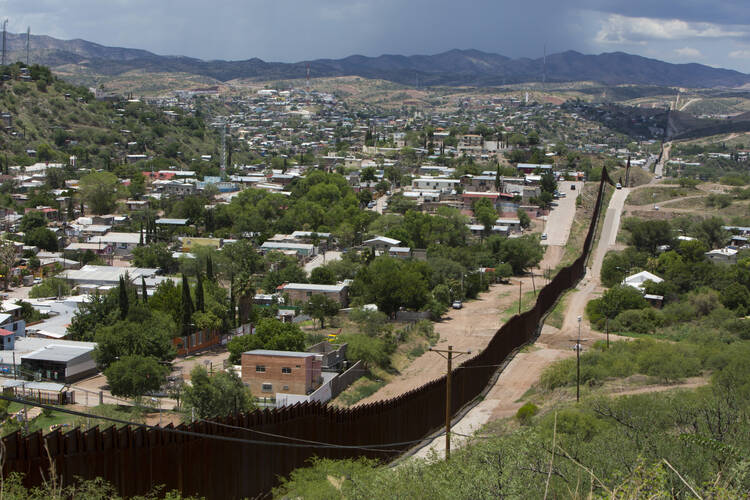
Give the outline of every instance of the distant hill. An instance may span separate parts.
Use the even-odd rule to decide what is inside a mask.
[[[240,79],[263,80],[305,78],[308,66],[313,77],[357,76],[387,80],[411,86],[418,81],[420,85],[470,86],[486,86],[540,81],[544,78],[549,82],[594,81],[609,85],[632,84],[705,88],[750,86],[750,76],[736,71],[695,64],[674,64],[620,52],[589,55],[568,51],[548,56],[545,65],[542,59],[512,59],[501,55],[472,50],[452,50],[434,55],[384,55],[373,57],[355,55],[340,59],[322,59],[292,63],[266,62],[257,58],[240,61],[208,61],[182,56],[160,56],[144,50],[108,47],[83,40],[60,40],[46,36],[31,35],[31,62],[58,68],[76,66],[77,73],[91,76],[114,77],[133,70],[163,73],[181,73],[208,77],[221,81]],[[9,61],[25,60],[25,35],[8,34]]]

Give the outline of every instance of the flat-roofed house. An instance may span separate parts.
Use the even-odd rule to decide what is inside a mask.
[[[316,255],[317,251],[316,247],[311,244],[286,242],[266,241],[260,247],[261,252],[266,253],[270,251],[294,251],[298,256],[305,257],[310,257]]]
[[[253,395],[257,397],[265,396],[272,397],[277,393],[296,394],[309,394],[319,387],[323,381],[321,373],[322,355],[314,353],[302,352],[267,350],[258,349],[243,353],[241,359],[241,377],[243,382],[248,385]]]
[[[142,237],[141,233],[109,232],[108,233],[100,236],[93,236],[88,239],[88,243],[112,247],[116,255],[128,256],[132,254],[133,249],[139,245]]]
[[[347,280],[343,282],[333,285],[302,283],[284,283],[278,287],[279,293],[287,293],[292,304],[299,302],[306,303],[314,295],[324,295],[339,303],[343,307],[347,307],[348,303],[348,289],[351,281]]]

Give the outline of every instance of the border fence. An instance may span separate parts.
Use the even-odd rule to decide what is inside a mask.
[[[3,473],[20,472],[25,474],[24,483],[29,486],[41,484],[50,469],[50,459],[64,484],[71,484],[77,477],[91,479],[99,476],[112,483],[123,497],[144,494],[163,484],[167,490],[177,489],[186,495],[200,495],[210,499],[260,497],[276,485],[279,478],[304,465],[313,456],[341,459],[363,456],[387,461],[397,457],[444,425],[446,402],[446,380],[444,376],[398,397],[353,408],[341,409],[314,402],[227,416],[212,422],[201,421],[176,427],[154,428],[130,427],[82,430],[78,428],[66,432],[54,431],[44,436],[39,432],[24,436],[17,432],[3,439],[5,450]],[[613,184],[604,168],[592,217],[581,255],[574,263],[560,270],[550,283],[541,289],[533,308],[513,317],[498,330],[486,348],[453,370],[451,407],[454,415],[477,398],[488,385],[501,364],[516,350],[536,338],[539,324],[564,291],[574,286],[585,275],[585,265],[591,250],[603,201],[605,182]]]

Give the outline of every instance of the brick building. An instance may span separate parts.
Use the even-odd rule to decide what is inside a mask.
[[[278,393],[293,394],[309,394],[322,385],[323,378],[321,374],[322,354],[303,352],[294,352],[270,350],[254,350],[243,353],[241,359],[241,377],[243,382],[250,387],[251,392],[255,397],[270,396]]]

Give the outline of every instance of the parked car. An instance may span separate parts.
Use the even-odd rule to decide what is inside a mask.
[[[542,240],[546,240],[547,238],[547,233],[542,233],[541,238]]]
[[[618,182],[617,184],[616,182],[616,189],[622,189],[622,185]]]
[[[452,303],[453,310],[454,309],[461,309],[462,307],[462,301],[458,300],[457,300]]]
[[[575,184],[571,184],[571,190],[575,190],[576,189]]]

